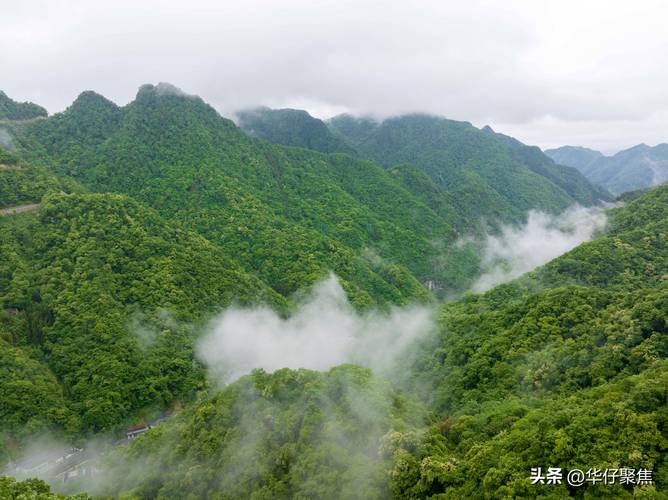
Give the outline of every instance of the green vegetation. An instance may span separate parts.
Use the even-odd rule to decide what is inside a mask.
[[[272,109],[263,107],[242,111],[237,113],[240,128],[252,135],[277,144],[300,147],[327,153],[339,152],[344,153],[354,153],[354,150],[343,141],[332,133],[324,122],[309,115],[306,111],[291,109]]]
[[[417,452],[397,447],[393,490],[402,496],[417,497],[444,492],[453,497],[519,496],[584,494],[605,496],[605,490],[591,485],[577,489],[530,486],[529,467],[598,468],[630,467],[652,469],[658,490],[665,491],[668,486],[666,451],[668,440],[668,285],[668,187],[654,190],[612,213],[612,229],[602,238],[583,245],[520,280],[445,306],[441,312],[442,334],[429,345],[413,370],[416,385],[431,402],[439,420]],[[611,488],[615,497],[630,497],[633,489]],[[431,468],[424,469],[426,459]]]
[[[13,430],[23,427],[34,430],[40,423],[73,436],[82,431],[97,431],[117,426],[134,411],[152,405],[168,406],[174,399],[190,397],[203,383],[201,368],[193,363],[191,325],[233,301],[243,304],[265,302],[284,309],[286,301],[255,277],[247,274],[227,258],[221,250],[199,236],[166,221],[127,197],[116,195],[54,195],[46,197],[38,214],[0,219],[0,290],[2,338],[16,347],[5,352],[8,371],[1,371],[6,380],[14,377],[26,394],[52,393],[52,398],[24,398],[19,405],[2,404]],[[54,391],[53,371],[62,387]],[[67,405],[57,394],[66,393]]]
[[[574,171],[554,164],[537,150],[487,129],[432,117],[408,116],[381,123],[341,116],[328,125],[360,154],[314,152],[315,144],[302,143],[304,130],[283,129],[285,146],[250,137],[198,98],[164,84],[142,87],[133,103],[121,108],[93,92],[85,92],[64,112],[42,120],[2,124],[11,132],[16,151],[0,150],[0,207],[39,202],[39,211],[0,218],[0,464],[15,458],[31,436],[48,433],[78,444],[95,433],[114,432],[168,407],[185,407],[179,414],[98,460],[105,473],[90,485],[80,478],[66,485],[67,490],[136,498],[564,498],[666,498],[668,487],[668,185],[626,197],[627,206],[609,210],[610,225],[603,234],[513,282],[439,306],[437,332],[417,342],[384,381],[365,368],[345,364],[322,373],[306,370],[255,371],[224,387],[212,386],[194,354],[199,332],[225,306],[266,304],[286,316],[294,310],[293,296],[334,271],[353,305],[360,310],[434,300],[422,284],[430,280],[461,292],[477,274],[479,259],[472,246],[453,245],[460,237],[484,229],[484,222],[520,220],[530,207],[555,212],[577,200],[585,205],[607,196]],[[653,469],[655,484],[646,486],[530,485],[531,467]],[[0,478],[0,498],[57,498],[43,482]],[[292,115],[323,132],[308,116],[269,112],[261,123],[283,128]]]
[[[218,492],[223,498],[252,497],[438,498],[565,497],[663,498],[668,484],[668,287],[665,280],[668,275],[668,187],[652,191],[613,213],[611,230],[602,238],[585,244],[527,276],[482,295],[471,295],[441,308],[440,334],[423,342],[402,389],[420,398],[430,411],[378,380],[369,385],[370,373],[359,368],[341,367],[324,374],[284,370],[268,375],[262,372],[245,377],[110,458],[119,471],[104,493],[132,492],[140,497],[159,495],[177,498],[193,490],[198,497]],[[530,485],[530,467],[578,469],[627,467],[652,470],[655,484],[646,486],[620,485]],[[133,475],[136,464],[151,464]]]
[[[0,146],[0,164],[6,166],[12,166],[17,164],[19,160],[17,156],[10,151]]]
[[[372,376],[370,370],[344,364],[325,373],[302,370],[280,370],[272,374],[257,371],[228,386],[210,399],[139,439],[106,465],[114,472],[99,493],[108,494],[131,493],[140,498],[183,498],[190,495],[194,498],[217,497],[223,499],[250,498],[386,498],[389,494],[386,473],[388,458],[378,454],[378,444],[389,429],[406,432],[420,415],[418,407],[397,394],[388,384]]]
[[[83,192],[84,188],[71,179],[64,176],[57,176],[44,167],[30,167],[22,164],[17,157],[7,150],[0,148],[0,208],[12,207],[25,204],[38,203],[46,194],[61,193]]]
[[[399,179],[371,162],[340,154],[327,155],[303,149],[277,146],[247,136],[230,121],[222,118],[199,98],[165,91],[163,87],[143,86],[134,102],[120,109],[99,95],[84,93],[62,114],[15,129],[16,141],[22,155],[34,162],[52,166],[58,173],[71,176],[93,191],[124,193],[158,210],[164,217],[181,222],[224,249],[249,272],[255,273],[285,297],[333,271],[343,279],[357,303],[388,302],[401,303],[427,294],[417,281],[436,280],[450,287],[461,284],[461,277],[452,277],[452,268],[433,265],[460,230],[469,224],[453,210],[434,213],[420,192],[411,190]],[[363,256],[378,253],[375,265]]]
[[[333,132],[346,140],[357,152],[389,168],[398,164],[412,164],[423,171],[450,194],[452,203],[460,216],[475,220],[485,216],[491,222],[521,219],[528,209],[536,208],[555,213],[562,210],[576,201],[588,206],[600,199],[607,199],[609,195],[592,185],[575,170],[557,165],[535,148],[528,147],[509,137],[494,133],[489,127],[479,130],[470,124],[427,115],[407,115],[388,119],[380,123],[364,118],[342,115],[331,119],[328,123]]]
[[[28,479],[19,482],[12,478],[8,477],[0,477],[0,498],[8,500],[60,500],[66,496],[57,494],[51,492],[51,488],[43,481],[38,479]],[[79,494],[66,497],[74,500],[89,500],[91,497],[86,494]]]
[[[29,102],[20,103],[12,100],[4,92],[0,91],[0,120],[26,120],[41,117],[46,117],[48,113],[44,108],[36,104]]]

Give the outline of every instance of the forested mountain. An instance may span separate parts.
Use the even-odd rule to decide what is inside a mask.
[[[656,488],[665,494],[668,483],[666,448],[668,441],[668,286],[668,188],[662,186],[611,213],[611,228],[605,236],[580,246],[520,280],[443,307],[441,314],[442,333],[413,370],[425,395],[433,395],[433,406],[439,416],[419,451],[399,449],[410,465],[402,469],[395,489],[418,496],[443,491],[454,497],[569,495],[631,497],[635,488],[616,486],[603,493],[590,483],[582,488],[531,486],[527,478],[528,464],[580,469],[622,467],[653,469]],[[650,486],[647,497],[661,498]],[[425,458],[435,466],[424,471]]]
[[[668,187],[661,187],[612,212],[610,229],[603,237],[583,245],[519,280],[447,305],[440,310],[440,332],[422,343],[409,369],[398,377],[394,388],[372,376],[368,370],[347,365],[322,374],[304,370],[282,370],[270,375],[260,371],[239,380],[109,458],[110,475],[98,493],[177,497],[192,493],[201,498],[217,492],[221,497],[420,498],[442,495],[447,498],[546,497],[662,498],[668,484],[666,448],[668,441],[668,286]],[[654,484],[642,487],[631,484],[601,486],[586,481],[582,487],[530,483],[530,467],[560,467],[565,470],[627,468],[652,470]]]
[[[668,144],[662,144],[652,147],[642,144],[619,152],[612,156],[605,156],[599,152],[584,148],[568,146],[545,151],[545,153],[559,163],[575,167],[592,182],[604,187],[614,194],[619,195],[625,192],[652,187],[668,181]]]
[[[556,164],[535,148],[528,147],[509,137],[494,133],[489,127],[479,130],[470,124],[427,115],[408,115],[387,119],[379,123],[367,118],[358,118],[348,115],[342,115],[327,121],[332,131],[347,141],[359,154],[374,160],[387,167],[407,163],[419,168],[450,193],[458,213],[474,218],[485,217],[495,220],[517,220],[530,208],[537,208],[550,212],[558,212],[576,201],[585,205],[590,205],[600,199],[608,199],[607,194],[589,183],[584,177],[573,170]]]
[[[2,356],[2,403],[0,413],[5,431],[17,437],[47,429],[70,436],[116,427],[135,410],[155,405],[164,407],[177,398],[190,397],[203,381],[201,369],[193,365],[191,325],[227,304],[265,302],[284,309],[286,301],[256,277],[246,274],[218,248],[201,237],[161,218],[158,214],[125,196],[110,194],[47,195],[38,213],[0,218],[0,284]]]
[[[66,111],[40,120],[3,120],[14,150],[0,149],[0,463],[16,458],[31,437],[46,433],[82,445],[87,437],[118,433],[128,426],[178,406],[182,411],[123,447],[111,447],[93,461],[100,475],[57,484],[59,489],[133,498],[460,498],[662,497],[668,489],[668,185],[627,197],[625,206],[608,210],[609,225],[601,235],[523,277],[481,295],[463,293],[479,273],[480,256],[466,238],[500,222],[521,221],[530,208],[555,213],[576,202],[587,205],[609,197],[572,168],[556,164],[537,149],[486,128],[424,115],[405,116],[380,122],[343,116],[323,124],[299,112],[265,111],[254,138],[199,99],[166,84],[141,86],[135,100],[122,108],[92,91],[83,92]],[[309,287],[334,272],[345,291],[346,311],[367,325],[402,306],[436,309],[435,325],[376,373],[362,366],[343,365],[321,372],[302,369],[256,370],[224,386],[195,354],[212,319],[222,311],[260,311],[266,315],[244,330],[248,336],[270,315],[278,321],[296,318]],[[531,485],[531,467],[652,469],[654,485]],[[0,495],[50,498],[45,485],[35,481],[17,483],[0,477]],[[436,284],[461,298],[438,306],[426,285]]]
[[[0,209],[30,204],[39,203],[43,196],[49,193],[62,192],[80,192],[84,189],[74,181],[64,176],[56,176],[46,168],[34,167],[29,167],[21,163],[17,157],[9,151],[0,147]]]
[[[281,294],[288,295],[332,270],[344,280],[360,301],[400,301],[425,294],[415,280],[436,280],[449,286],[461,286],[475,273],[475,265],[450,266],[444,247],[472,226],[466,217],[446,208],[444,199],[434,212],[433,191],[425,195],[415,183],[406,186],[401,175],[393,175],[369,161],[338,154],[329,155],[298,148],[287,148],[251,138],[197,97],[188,96],[163,85],[142,87],[134,101],[122,109],[92,91],[82,94],[67,110],[48,119],[12,128],[19,153],[34,164],[46,165],[62,175],[69,175],[93,191],[124,193],[158,210],[165,218],[179,221],[219,245],[248,271],[255,272]],[[381,258],[373,270],[363,256],[377,253]]]
[[[450,195],[447,199],[457,211],[475,219],[485,216],[503,220],[519,219],[528,208],[539,208],[550,211],[557,211],[576,201],[587,206],[611,197],[606,191],[590,184],[576,169],[557,165],[536,147],[529,147],[510,137],[494,133],[490,127],[479,130],[469,124],[425,115],[407,115],[389,119],[379,123],[371,119],[342,115],[333,118],[325,124],[302,111],[261,108],[239,114],[239,125],[249,133],[278,144],[293,145],[326,152],[335,151],[354,151],[387,167],[410,163],[426,173]],[[484,196],[485,203],[478,203],[478,196]]]
[[[31,102],[17,102],[8,97],[4,92],[0,90],[0,120],[24,120],[47,116],[48,114],[45,108]]]
[[[312,116],[305,111],[293,109],[272,109],[264,107],[236,112],[240,128],[250,134],[277,144],[301,147],[327,153],[339,152],[346,153],[354,153],[354,150],[341,139],[333,134],[324,122]]]

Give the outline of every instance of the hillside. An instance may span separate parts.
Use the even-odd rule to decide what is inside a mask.
[[[19,206],[39,203],[43,196],[52,193],[60,193],[80,192],[84,189],[73,180],[65,176],[56,176],[46,168],[29,166],[20,161],[15,154],[0,147],[0,209],[6,209]]]
[[[0,90],[0,120],[25,120],[42,117],[46,117],[48,114],[45,108],[31,102],[17,102],[8,97],[4,92]]]
[[[280,370],[271,374],[258,371],[235,382],[204,403],[180,416],[173,425],[163,426],[141,440],[107,466],[113,471],[97,493],[112,494],[129,491],[143,498],[159,496],[177,497],[188,494],[203,498],[218,494],[223,498],[386,498],[389,492],[386,476],[387,458],[378,455],[378,444],[388,429],[406,430],[420,420],[420,408],[397,394],[388,383],[373,376],[370,370],[345,364],[323,373],[306,370]],[[136,460],[146,460],[149,466],[137,474]],[[216,464],[217,473],[212,475],[205,463]]]
[[[300,147],[327,153],[354,153],[354,150],[343,141],[332,133],[324,122],[309,115],[306,111],[291,109],[272,109],[265,107],[241,111],[236,113],[240,128],[250,134],[277,144]]]
[[[440,333],[420,343],[407,371],[399,370],[395,388],[373,377],[368,370],[346,365],[322,374],[305,370],[281,370],[271,375],[260,371],[243,378],[112,456],[105,463],[111,475],[99,492],[107,494],[132,493],[142,496],[222,493],[223,498],[259,496],[288,499],[295,496],[353,498],[421,498],[441,495],[452,498],[592,496],[660,498],[667,491],[668,395],[668,290],[665,279],[668,274],[668,187],[658,188],[613,212],[610,232],[512,283],[443,306],[440,312]],[[652,470],[654,483],[650,486],[585,484],[580,487],[530,484],[530,467],[580,469],[625,467]],[[151,464],[136,475],[137,464]]]
[[[559,163],[575,167],[591,181],[604,187],[614,194],[619,195],[626,192],[649,188],[668,181],[668,144],[662,144],[652,147],[641,144],[619,152],[612,156],[605,156],[598,152],[582,148],[567,146],[552,150],[546,150],[545,153]]]
[[[372,162],[341,154],[329,154],[275,145],[251,138],[197,97],[183,95],[164,85],[142,87],[133,102],[122,108],[91,92],[84,93],[64,112],[44,120],[13,129],[19,152],[33,163],[47,165],[60,174],[71,176],[93,191],[125,193],[157,210],[167,219],[180,221],[221,247],[247,271],[255,273],[284,296],[313,283],[332,270],[348,284],[347,288],[361,302],[385,301],[398,302],[427,295],[417,281],[434,280],[451,287],[463,287],[473,274],[464,277],[456,267],[439,265],[444,248],[472,225],[453,209],[435,213],[421,191],[413,191],[398,178]],[[369,261],[365,256],[377,254],[382,258]]]
[[[285,309],[285,301],[256,277],[246,274],[218,248],[201,237],[161,218],[158,214],[125,196],[109,194],[57,194],[44,197],[39,213],[0,218],[0,337],[3,341],[2,410],[3,431],[16,438],[47,430],[72,437],[121,425],[132,413],[149,406],[166,407],[176,398],[189,398],[204,382],[201,369],[192,361],[193,321],[200,321],[233,301],[241,304],[264,302]]]
[[[487,218],[491,221],[519,220],[531,208],[557,213],[575,202],[590,205],[608,197],[572,169],[557,165],[535,148],[530,148],[509,137],[496,134],[489,128],[479,130],[470,124],[433,116],[416,114],[390,118],[380,122],[344,115],[333,118],[327,122],[333,132],[343,138],[359,153],[387,167],[407,163],[418,167],[452,195],[458,212],[470,218]]]
[[[563,147],[552,149],[547,149],[543,152],[558,164],[570,166],[576,168],[581,172],[585,172],[589,165],[603,156],[601,152],[587,148],[572,146],[563,146]]]
[[[602,234],[532,272],[480,295],[471,293],[438,306],[426,286],[464,292],[479,272],[479,255],[461,239],[499,221],[522,220],[531,207],[554,213],[573,203],[592,204],[609,195],[586,181],[573,167],[561,167],[536,149],[489,129],[433,117],[411,116],[377,122],[341,116],[329,123],[333,135],[355,139],[355,154],[321,152],[306,147],[282,145],[249,135],[201,100],[166,84],[141,86],[133,102],[121,107],[93,92],[83,92],[66,111],[41,120],[3,123],[17,149],[0,149],[0,210],[30,204],[32,212],[0,215],[0,463],[15,458],[34,436],[47,433],[85,447],[88,436],[112,440],[126,427],[177,406],[183,411],[123,447],[111,447],[94,460],[104,475],[55,485],[60,490],[144,497],[303,498],[462,498],[662,495],[668,486],[668,326],[668,184],[627,197],[626,205],[608,210],[609,224]],[[379,336],[404,327],[391,322],[397,306],[437,308],[436,319],[396,357],[383,359],[378,374],[363,366],[343,365],[321,372],[302,369],[257,370],[223,386],[213,375],[217,368],[196,355],[220,311],[232,305],[232,333],[258,334],[264,350],[280,352],[266,328],[290,335],[285,320],[304,322],[310,340],[322,333],[300,314],[309,286],[333,272],[339,277],[346,314],[329,316],[316,307],[309,314],[350,336],[358,323]],[[530,485],[530,467],[652,469],[654,486]],[[16,483],[2,479],[0,491],[47,492],[41,482]],[[237,343],[253,348],[256,338],[235,337]]]
[[[603,494],[590,484],[581,488],[529,486],[527,464],[579,469],[621,467],[653,469],[658,491],[668,488],[668,465],[666,461],[668,384],[668,327],[668,246],[668,188],[661,187],[612,212],[611,227],[607,235],[583,245],[517,281],[444,307],[441,314],[442,331],[414,368],[417,386],[429,394],[441,418],[431,429],[421,450],[398,449],[399,456],[409,456],[410,467],[402,471],[394,488],[417,495],[442,491],[456,497],[481,497],[495,493],[511,496]],[[436,468],[453,464],[435,475],[417,468],[428,458]],[[612,489],[616,498],[631,497],[633,487]]]

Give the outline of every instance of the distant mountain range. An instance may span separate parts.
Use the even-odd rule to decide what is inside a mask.
[[[576,168],[592,182],[602,186],[615,195],[619,195],[625,192],[648,188],[668,181],[668,144],[663,143],[653,147],[644,144],[640,144],[611,156],[605,156],[601,152],[582,147],[564,146],[559,148],[546,150],[545,154],[558,163]]]
[[[399,165],[419,171],[437,185],[457,213],[471,219],[484,218],[489,221],[519,220],[528,209],[537,208],[552,212],[558,211],[575,202],[587,205],[611,198],[605,190],[593,185],[574,168],[557,164],[535,147],[527,146],[512,138],[495,132],[490,128],[478,129],[469,123],[423,114],[404,115],[381,121],[344,114],[323,122],[300,110],[259,108],[238,114],[240,127],[250,134],[278,144],[316,149],[325,152],[354,152],[359,156],[372,160],[389,169]]]

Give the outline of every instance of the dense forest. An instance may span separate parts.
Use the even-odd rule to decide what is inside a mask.
[[[439,187],[449,194],[448,200],[458,213],[474,220],[482,216],[492,217],[494,221],[520,219],[528,209],[537,208],[556,213],[575,201],[587,205],[611,198],[606,190],[591,184],[577,169],[557,164],[535,147],[529,147],[510,137],[495,133],[489,126],[479,130],[470,124],[427,115],[406,115],[378,122],[372,119],[342,115],[332,118],[325,123],[300,110],[260,108],[239,113],[239,126],[250,134],[278,144],[303,147],[326,152],[339,151],[350,152],[375,161],[387,168],[403,165],[411,165],[427,174]]]
[[[37,479],[0,478],[0,498],[57,498],[56,493],[128,498],[632,498],[666,498],[668,486],[668,185],[632,195],[607,212],[608,225],[601,234],[532,272],[480,295],[466,292],[481,271],[479,237],[509,222],[522,223],[531,208],[556,213],[575,203],[591,205],[611,197],[572,168],[559,165],[534,148],[484,127],[414,114],[382,122],[343,116],[324,123],[296,110],[255,110],[239,117],[241,129],[200,99],[166,84],[141,86],[135,100],[122,108],[92,91],[83,92],[66,111],[36,121],[13,115],[0,122],[0,129],[11,137],[11,149],[0,148],[0,209],[30,205],[26,212],[0,214],[0,464],[14,463],[34,438],[46,434],[84,448],[90,439],[116,440],[130,426],[177,408],[176,414],[123,446],[108,446],[95,460],[97,476],[47,484]],[[220,311],[263,307],[286,319],[295,315],[311,288],[334,272],[346,295],[348,312],[369,322],[406,306],[434,310],[435,325],[381,372],[348,363],[321,371],[303,369],[257,370],[224,384],[212,378],[196,349]],[[634,468],[653,471],[653,484],[531,484],[533,467],[572,469]]]
[[[537,208],[550,212],[559,212],[575,201],[588,206],[600,199],[610,199],[606,191],[593,185],[573,168],[556,164],[536,148],[526,146],[506,136],[495,134],[488,126],[480,130],[466,122],[460,122],[434,116],[416,114],[387,119],[381,122],[344,115],[333,118],[327,122],[334,133],[344,138],[361,154],[387,167],[407,163],[419,168],[450,193],[458,213],[471,217],[485,216],[495,220],[519,219],[528,209]]]
[[[133,443],[106,465],[113,472],[95,493],[110,494],[131,493],[140,497],[180,498],[192,492],[196,496],[279,498],[420,498],[443,495],[447,498],[533,497],[657,497],[667,484],[668,402],[668,292],[665,279],[668,273],[668,187],[662,187],[613,212],[610,230],[603,237],[585,244],[532,273],[482,295],[471,295],[440,308],[438,334],[421,341],[412,360],[389,384],[374,377],[368,369],[344,365],[324,374],[305,370],[256,371],[181,413],[176,419]],[[613,485],[531,485],[529,467],[580,469],[623,467],[652,470],[655,486]]]
[[[27,120],[37,118],[46,117],[48,113],[45,108],[31,102],[17,102],[8,97],[4,92],[0,90],[0,121],[5,120]]]

